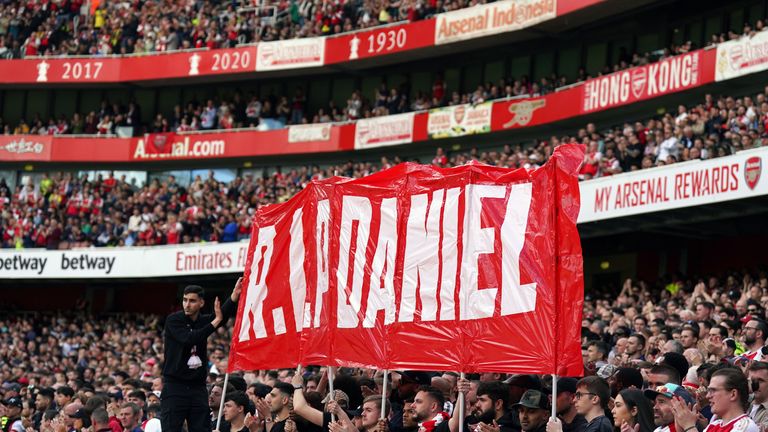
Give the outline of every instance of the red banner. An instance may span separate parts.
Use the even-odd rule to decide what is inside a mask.
[[[300,364],[364,366],[385,369],[448,370],[472,372],[553,373],[570,376],[581,375],[580,329],[583,292],[582,259],[576,221],[580,207],[576,172],[584,156],[582,146],[560,146],[546,166],[530,172],[474,164],[448,169],[406,163],[361,179],[333,179],[313,183],[288,202],[261,208],[255,218],[241,299],[233,335],[230,371],[291,367]]]
[[[541,97],[500,101],[493,104],[492,110],[491,127],[493,131],[500,131],[541,125],[554,122],[579,115],[579,105],[581,93],[581,86],[554,93]]]
[[[353,149],[353,135],[354,124],[330,127],[328,139],[311,140],[289,143],[289,128],[267,131],[247,131],[179,134],[151,134],[146,137],[131,140],[128,158],[132,161],[198,159],[226,158],[305,153],[312,153],[349,150]],[[159,135],[167,135],[163,152],[154,151],[154,138]],[[280,142],[284,145],[274,145]]]
[[[129,82],[242,73],[255,72],[257,46],[240,47],[242,48],[165,53],[142,56],[117,57],[67,58],[46,58],[22,60],[0,60],[0,84],[23,84],[27,83],[48,84],[72,83],[76,84]]]
[[[326,38],[326,49],[325,64],[341,63],[433,46],[435,26],[433,20],[427,20],[379,28]]]
[[[605,0],[526,0],[501,2],[489,6],[489,13],[473,16],[478,9],[472,8],[439,14],[433,19],[376,28],[337,36],[295,39],[262,43],[236,48],[165,53],[161,52],[138,56],[40,58],[34,59],[0,61],[0,84],[73,84],[132,82],[210,76],[317,67],[404,52],[436,45],[436,37],[442,43],[471,39],[497,33],[510,33],[524,27],[565,15],[591,6]],[[477,31],[474,21],[482,21],[487,31]],[[626,8],[619,3],[619,9]]]
[[[636,67],[586,81],[584,85],[582,111],[587,113],[623,105],[681,91],[687,89],[703,85],[714,81],[715,50],[706,49],[672,57],[648,65]]]
[[[50,160],[52,144],[52,137],[45,135],[0,135],[0,161],[45,161]]]

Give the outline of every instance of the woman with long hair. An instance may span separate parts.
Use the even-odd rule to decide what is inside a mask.
[[[650,402],[641,390],[633,389],[625,389],[618,394],[614,402],[614,407],[612,411],[615,426],[623,432],[651,432],[656,428],[654,424],[652,407]]]

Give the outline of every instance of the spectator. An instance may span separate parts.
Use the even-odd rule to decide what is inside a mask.
[[[682,400],[685,404],[689,404],[693,405],[694,401],[692,397],[688,391],[678,385],[670,383],[655,387],[645,390],[645,395],[649,400],[653,401],[653,415],[654,423],[657,427],[656,431],[671,429],[675,427],[676,417],[674,410],[674,400],[678,398]]]
[[[623,430],[627,428],[641,432],[652,432],[655,428],[654,423],[653,410],[648,400],[644,395],[642,391],[638,389],[627,389],[622,391],[617,395],[612,412],[615,426]]]
[[[601,378],[592,376],[594,377],[586,377],[580,380],[577,385],[577,391],[575,394],[575,404],[577,411],[580,415],[584,416],[587,421],[586,432],[608,432],[612,431],[612,426],[605,413],[610,395],[609,385]]]
[[[518,408],[521,427],[523,432],[545,432],[549,413],[549,404],[547,400],[547,396],[538,390],[528,390],[522,396],[519,402],[514,406]]]
[[[122,404],[120,410],[119,419],[124,431],[131,432],[143,432],[139,425],[141,419],[139,407],[136,404],[129,402]]]
[[[248,397],[242,391],[235,391],[226,395],[224,405],[223,418],[229,423],[231,428],[230,430],[234,432],[248,432],[249,428],[245,425],[246,421],[246,415],[250,415],[249,402]]]

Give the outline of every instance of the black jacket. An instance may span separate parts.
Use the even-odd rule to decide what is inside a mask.
[[[163,379],[168,382],[205,385],[208,370],[207,339],[215,330],[211,322],[214,318],[214,314],[200,314],[195,322],[186,316],[182,310],[168,316],[165,323],[164,336],[164,354]],[[221,307],[224,317],[222,325],[236,312],[236,304],[228,297]],[[200,359],[203,365],[195,369],[190,369],[187,364],[192,354],[193,346],[196,350],[196,354]]]

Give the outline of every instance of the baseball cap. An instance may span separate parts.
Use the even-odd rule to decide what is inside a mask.
[[[517,374],[519,375],[514,375],[503,382],[509,385],[527,389],[531,389],[540,390],[542,387],[541,379],[537,375],[533,375]]]
[[[3,401],[2,404],[8,407],[15,407],[22,408],[23,404],[21,398],[17,397],[12,397]]]
[[[606,364],[604,365],[598,369],[597,374],[600,378],[607,379],[613,376],[618,370],[618,368],[614,365],[610,364]]]
[[[545,394],[540,391],[536,390],[527,390],[522,396],[519,403],[512,405],[515,407],[521,406],[533,409],[543,409],[545,410],[549,408],[548,398]]]
[[[669,383],[662,386],[658,386],[655,390],[647,389],[644,393],[647,398],[654,400],[657,396],[662,395],[671,399],[675,396],[681,397],[686,403],[691,404],[695,403],[695,401],[689,392],[684,388],[675,384]]]
[[[337,401],[344,400],[347,404],[349,403],[349,399],[348,395],[344,392],[340,390],[334,390],[333,394],[334,396],[332,400],[331,396],[331,392],[324,398],[323,398],[321,402],[325,404],[333,400]]]
[[[16,391],[16,392],[20,391],[21,385],[16,382],[7,382],[2,384],[2,389],[9,391]]]

